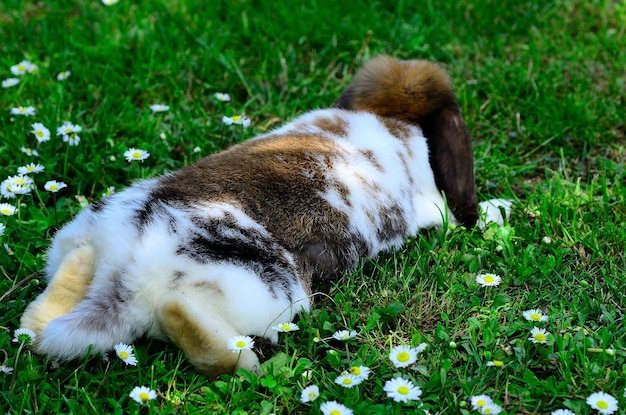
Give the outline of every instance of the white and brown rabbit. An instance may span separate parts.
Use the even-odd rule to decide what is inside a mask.
[[[83,210],[74,220],[58,232],[49,251],[46,271],[50,279],[47,289],[28,307],[20,323],[38,334],[35,350],[63,362],[84,356],[88,352],[107,352],[117,343],[130,343],[142,335],[173,341],[198,370],[213,376],[240,368],[255,369],[259,362],[254,351],[243,351],[241,356],[227,349],[227,340],[237,335],[256,335],[276,342],[278,334],[269,327],[310,309],[311,284],[322,279],[335,278],[355,267],[359,260],[397,246],[423,228],[441,225],[447,220],[472,227],[479,218],[470,137],[446,72],[432,62],[405,61],[383,56],[368,61],[331,109],[311,111],[279,129],[203,159],[176,172],[139,183]],[[492,206],[510,207],[504,201],[495,201]],[[493,208],[497,220],[503,220]]]

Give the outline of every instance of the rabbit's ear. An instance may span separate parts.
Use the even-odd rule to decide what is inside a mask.
[[[475,187],[473,152],[470,135],[466,124],[456,103],[441,108],[423,119],[420,124],[427,140],[430,152],[429,157],[437,186],[440,190],[444,192],[449,206],[458,222],[465,226],[473,226],[478,218],[478,202]]]

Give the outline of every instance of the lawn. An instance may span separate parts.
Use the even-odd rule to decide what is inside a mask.
[[[109,6],[98,0],[53,0],[45,2],[5,0],[0,5],[0,164],[3,182],[31,163],[32,191],[0,201],[0,410],[8,414],[57,413],[177,413],[258,414],[319,413],[328,401],[344,404],[335,414],[385,414],[478,414],[470,398],[485,394],[507,414],[548,414],[563,408],[577,414],[626,413],[626,141],[625,137],[626,3],[608,0],[428,1],[261,1],[123,0]],[[263,377],[243,371],[212,381],[197,373],[174,346],[144,339],[131,346],[138,363],[129,366],[112,353],[107,360],[96,357],[59,365],[33,353],[26,341],[13,341],[22,312],[44,287],[45,250],[56,229],[79,212],[85,203],[97,201],[137,180],[170,171],[277,126],[306,111],[329,106],[339,96],[363,61],[382,52],[404,59],[427,59],[440,62],[450,73],[473,139],[478,193],[481,200],[497,197],[515,201],[509,223],[480,230],[461,227],[429,230],[408,241],[403,249],[362,263],[358,270],[337,283],[318,287],[313,313],[296,321],[300,330],[281,333],[278,346],[256,340],[263,357]],[[384,385],[393,378],[407,379],[422,392],[418,399],[398,403],[388,396]],[[398,368],[389,356],[396,345],[421,349],[414,364]],[[335,380],[355,365],[369,368],[369,378],[348,389]],[[611,395],[620,409],[603,409],[586,401],[596,391]],[[135,386],[147,386],[157,394],[143,406],[129,395]],[[499,285],[481,286],[476,275],[488,273],[502,277]],[[132,148],[148,151],[147,159],[128,161],[123,153]],[[250,126],[225,125],[223,116],[249,117]],[[308,403],[301,397],[303,388],[317,385],[320,396]],[[527,320],[522,313],[537,309],[548,321]],[[338,341],[332,335],[341,330],[356,331],[356,337]],[[50,130],[50,140],[33,132],[35,122]],[[536,329],[545,329],[545,341],[529,340]],[[231,100],[221,101],[215,93],[228,93]],[[154,104],[167,105],[166,111],[153,111]]]

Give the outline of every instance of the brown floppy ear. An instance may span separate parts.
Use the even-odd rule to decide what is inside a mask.
[[[479,213],[475,184],[473,150],[470,135],[466,124],[456,103],[454,105],[446,106],[422,119],[420,125],[427,140],[430,152],[429,157],[434,174],[436,185],[445,195],[449,206],[459,223],[465,226],[470,227],[476,224]]]

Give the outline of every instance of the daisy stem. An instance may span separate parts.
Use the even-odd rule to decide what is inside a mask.
[[[16,384],[15,379],[15,378],[17,371],[17,367],[21,353],[22,350],[24,346],[24,342],[22,341],[19,346],[13,364],[14,370],[12,374],[11,381],[10,392],[13,392],[13,390]]]

